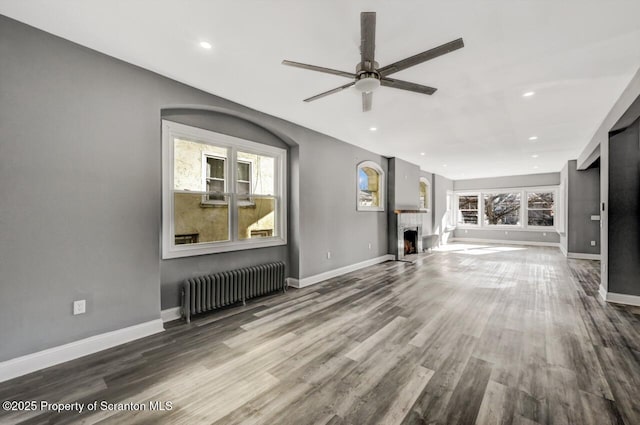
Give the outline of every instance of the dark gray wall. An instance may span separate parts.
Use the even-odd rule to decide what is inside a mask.
[[[252,260],[289,259],[289,272],[296,277],[304,277],[386,254],[386,213],[357,213],[356,208],[356,163],[368,159],[387,167],[385,158],[327,136],[206,93],[0,16],[0,210],[0,336],[0,361],[160,317],[161,281],[164,307],[177,305],[176,283],[193,273],[206,272]],[[290,201],[300,206],[289,211],[289,246],[160,262],[161,188],[161,110],[182,105],[235,117],[225,120],[220,114],[206,119],[215,130],[245,135],[269,144],[278,138],[290,146],[290,167],[299,169],[298,176],[291,172]],[[72,300],[87,299],[87,315],[71,315]],[[332,260],[326,260],[327,250],[332,250]]]
[[[640,296],[640,172],[639,168],[640,160],[640,121],[636,120],[631,126],[621,132],[610,137],[609,150],[609,185],[608,238],[608,292]]]
[[[593,168],[582,170],[577,170],[577,160],[568,161],[568,198],[567,207],[568,211],[567,228],[567,248],[569,253],[600,254],[600,222],[591,220],[591,215],[599,215],[600,195],[600,168]],[[591,241],[596,241],[596,246],[591,246]]]
[[[482,189],[505,188],[512,188],[538,186],[551,186],[560,184],[560,173],[543,173],[539,174],[534,174],[475,179],[457,180],[454,183],[454,190],[473,190]]]

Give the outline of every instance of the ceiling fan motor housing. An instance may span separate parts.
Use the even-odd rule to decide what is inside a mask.
[[[357,65],[356,70],[357,75],[356,78],[355,87],[358,91],[365,92],[371,92],[380,86],[380,76],[377,70],[379,64],[376,62],[363,61]]]

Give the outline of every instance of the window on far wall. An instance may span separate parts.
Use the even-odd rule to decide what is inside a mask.
[[[163,259],[270,246],[286,244],[286,186],[286,150],[163,120]]]
[[[479,225],[479,194],[460,194],[457,198],[458,202],[457,211],[458,211],[457,218],[457,224],[464,225]]]
[[[384,211],[384,173],[381,167],[377,164],[371,161],[365,161],[357,165],[357,210],[362,211]]]
[[[507,192],[503,193],[484,193],[484,224],[489,225],[520,225],[520,218],[521,196],[521,192]]]
[[[527,202],[528,226],[542,226],[546,227],[550,226],[554,226],[554,192],[527,192]]]
[[[430,209],[430,186],[428,180],[424,178],[421,178],[419,184],[419,209]]]

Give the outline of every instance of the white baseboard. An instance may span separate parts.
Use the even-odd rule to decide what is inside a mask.
[[[457,238],[450,238],[451,242],[459,242],[480,243],[491,244],[514,245],[539,246],[557,247],[561,249],[560,243],[529,241],[505,240],[482,239],[480,238]]]
[[[176,307],[167,309],[161,311],[161,318],[163,323],[164,323],[182,318],[181,311],[181,307]]]
[[[387,261],[395,260],[395,256],[388,254],[358,263],[346,266],[301,279],[287,278],[287,281],[290,286],[297,288],[303,288],[326,280],[332,278],[354,271],[377,264]]]
[[[579,259],[598,260],[598,262],[601,258],[600,254],[595,254],[575,253],[569,252],[566,254],[567,258],[575,259]]]
[[[151,321],[101,334],[37,352],[5,361],[0,363],[0,382],[4,381],[78,358],[141,338],[164,331],[162,320],[157,319]]]
[[[566,257],[568,256],[568,252],[567,250],[561,242],[559,245],[559,247],[564,256]]]
[[[614,303],[623,304],[634,306],[640,306],[640,296],[623,294],[608,292],[601,287],[600,288],[599,292],[601,296],[605,301]]]
[[[606,301],[607,297],[607,290],[601,285],[600,284],[598,291],[599,294],[601,298],[605,301]]]

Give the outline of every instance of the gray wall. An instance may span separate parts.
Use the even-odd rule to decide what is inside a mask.
[[[389,196],[390,206],[396,210],[403,209],[410,210],[414,210],[418,209],[419,199],[419,186],[420,170],[419,166],[397,158],[389,158]]]
[[[177,305],[176,283],[194,273],[207,272],[246,262],[288,258],[290,275],[304,277],[387,254],[386,213],[356,212],[356,164],[364,159],[376,161],[386,170],[387,159],[327,136],[203,92],[0,16],[0,177],[0,233],[3,239],[0,248],[0,361],[161,317],[161,281],[164,308]],[[290,146],[290,166],[299,173],[291,173],[290,202],[300,206],[289,210],[289,246],[165,261],[160,261],[161,193],[161,110],[194,104],[193,109],[211,110],[240,120],[211,115],[206,120],[215,130],[245,135],[269,144],[278,138]],[[74,299],[87,299],[87,314],[73,317],[70,310]],[[332,260],[325,259],[328,250],[332,251]]]
[[[632,295],[640,295],[640,173],[639,167],[640,161],[640,121],[637,120],[625,130],[610,137],[609,150],[609,165],[608,244],[608,292]]]
[[[577,160],[568,161],[567,173],[568,177],[568,197],[567,208],[568,212],[567,229],[567,248],[569,253],[600,254],[600,222],[591,220],[591,215],[599,215],[600,193],[600,171],[599,167],[582,170],[577,170]],[[591,241],[595,241],[597,246],[591,246]]]
[[[538,186],[551,186],[560,184],[560,173],[543,173],[539,174],[533,174],[487,178],[458,180],[454,181],[454,190],[475,190],[482,189],[505,188],[512,188]]]
[[[546,186],[556,186],[560,184],[560,173],[544,173],[537,174],[461,180],[456,180],[453,185],[456,190],[472,190],[489,189],[512,188]],[[454,234],[454,238],[466,238],[509,241],[534,242],[547,243],[560,243],[560,235],[554,230],[550,230],[546,232],[532,231],[522,231],[507,229],[455,229]]]

